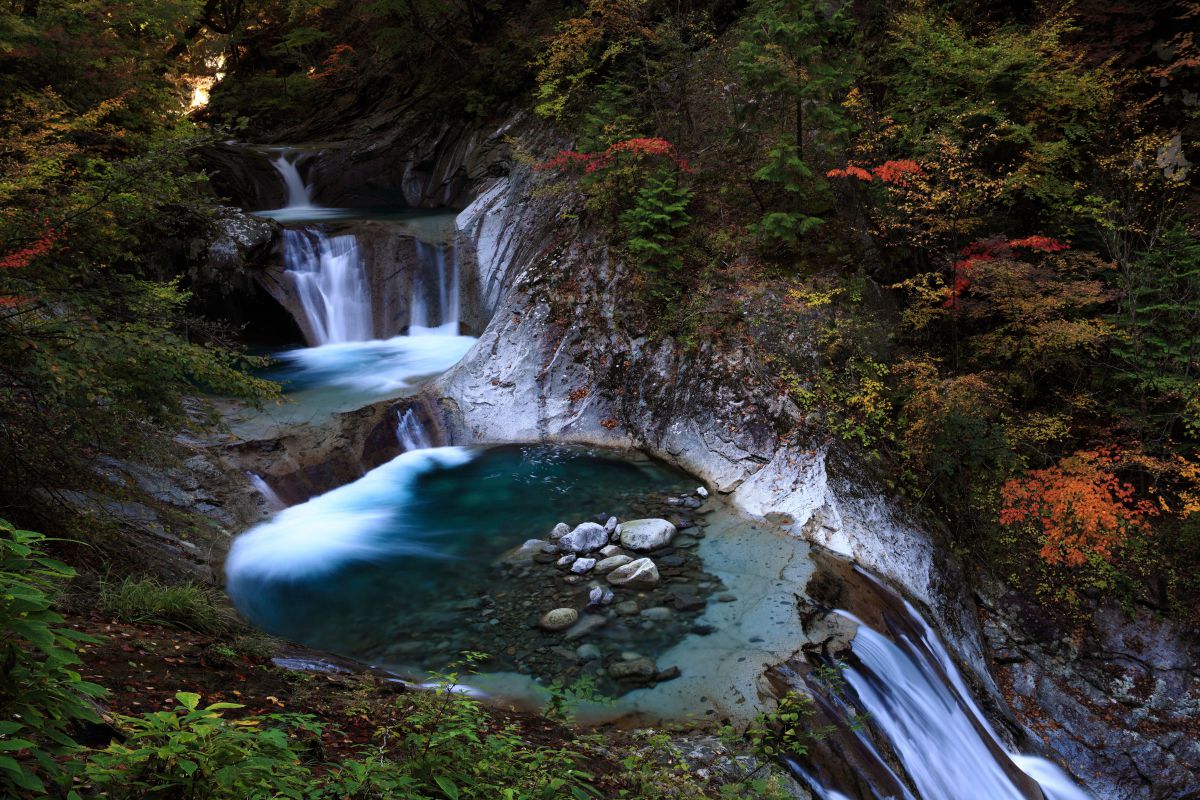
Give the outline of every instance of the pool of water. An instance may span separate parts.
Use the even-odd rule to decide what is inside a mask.
[[[483,597],[515,590],[518,585],[497,574],[497,559],[527,539],[544,537],[559,520],[576,523],[602,513],[628,517],[648,496],[681,490],[690,484],[683,475],[650,460],[631,460],[606,451],[546,445],[510,445],[484,448],[435,448],[407,452],[350,484],[283,511],[237,538],[226,565],[229,591],[238,609],[259,628],[295,641],[379,665],[440,668],[466,649],[494,652],[499,627],[480,612]],[[506,619],[505,637],[521,639],[529,634],[515,617],[535,619],[547,610],[518,594],[496,617]],[[546,591],[548,602],[585,604],[588,587],[564,585],[550,567],[550,575],[537,578],[530,591]]]

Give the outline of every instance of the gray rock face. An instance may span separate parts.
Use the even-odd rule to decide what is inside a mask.
[[[621,545],[625,548],[639,552],[646,552],[662,548],[670,544],[676,533],[676,528],[672,523],[663,519],[651,518],[632,520],[621,523],[616,529]]]
[[[631,563],[634,559],[627,555],[621,554],[604,558],[595,565],[596,571],[600,574],[606,574],[618,568]]]
[[[606,545],[608,541],[608,534],[598,523],[586,522],[579,525],[569,533],[563,536],[559,541],[560,547],[578,554],[594,551]]]
[[[608,580],[611,585],[629,588],[652,588],[660,583],[660,576],[656,566],[650,558],[641,558],[617,568],[608,574]]]
[[[579,615],[576,610],[569,608],[558,608],[545,613],[540,619],[538,624],[542,629],[553,632],[564,630],[569,628],[577,622]]]

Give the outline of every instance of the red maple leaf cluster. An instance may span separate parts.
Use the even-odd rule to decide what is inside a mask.
[[[606,168],[623,155],[631,155],[637,157],[665,158],[670,160],[683,172],[692,172],[687,161],[679,157],[676,147],[665,139],[654,137],[640,137],[620,141],[611,145],[603,151],[590,153],[571,150],[561,150],[552,158],[534,166],[536,171],[569,169],[575,167],[582,167],[585,174],[591,174]]]
[[[45,255],[51,250],[54,244],[62,234],[51,227],[49,221],[45,221],[43,225],[43,231],[31,244],[0,256],[0,269],[18,269],[26,267],[36,259]]]
[[[956,307],[958,300],[971,285],[971,273],[977,264],[1004,258],[1011,258],[1015,249],[1023,249],[1045,253],[1057,252],[1069,249],[1069,245],[1050,237],[1035,235],[1023,238],[1007,240],[1000,238],[995,238],[973,242],[962,249],[959,254],[960,258],[953,263],[952,268],[953,276],[944,305],[948,308]]]
[[[882,183],[903,186],[907,186],[912,178],[924,172],[918,163],[912,160],[888,160],[879,165],[869,169],[858,165],[850,164],[843,168],[830,170],[825,174],[831,178],[853,178],[865,182],[872,182],[877,179]]]

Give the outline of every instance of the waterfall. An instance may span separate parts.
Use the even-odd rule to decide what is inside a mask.
[[[409,408],[399,419],[397,426],[397,438],[404,452],[428,449],[432,447],[432,442],[426,430],[414,413],[413,409]]]
[[[415,244],[419,268],[413,277],[409,335],[458,335],[460,318],[459,277],[457,251],[454,245],[432,244],[417,240]]]
[[[304,181],[300,174],[298,166],[300,155],[293,151],[283,151],[280,156],[271,162],[284,181],[286,192],[286,202],[285,207],[290,209],[315,208],[311,194],[311,186]]]
[[[364,269],[357,242],[353,235],[329,236],[315,228],[282,230],[283,251],[287,274],[291,279],[311,335],[317,345],[371,340],[374,334],[372,307]]]
[[[1049,800],[1091,800],[1059,767],[1044,759],[1012,752],[1004,745],[972,697],[939,636],[911,605],[893,596],[893,610],[900,618],[892,625],[895,641],[871,628],[848,611],[835,612],[858,624],[851,648],[854,657],[842,673],[856,703],[890,745],[921,800],[959,800],[967,796],[981,800],[1029,800],[1041,796]],[[855,734],[860,745],[883,763],[870,738],[860,732]],[[815,780],[796,765],[790,765],[797,774],[815,784]],[[914,796],[904,790],[905,799]]]
[[[269,508],[273,511],[280,511],[288,506],[282,499],[259,474],[248,472],[246,474],[254,487],[265,500]]]

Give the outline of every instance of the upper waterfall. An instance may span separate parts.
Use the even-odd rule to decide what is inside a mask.
[[[328,236],[314,227],[296,230],[283,230],[283,251],[287,275],[292,281],[305,318],[302,323],[317,345],[336,344],[374,339],[372,304],[357,241],[353,235]]]

